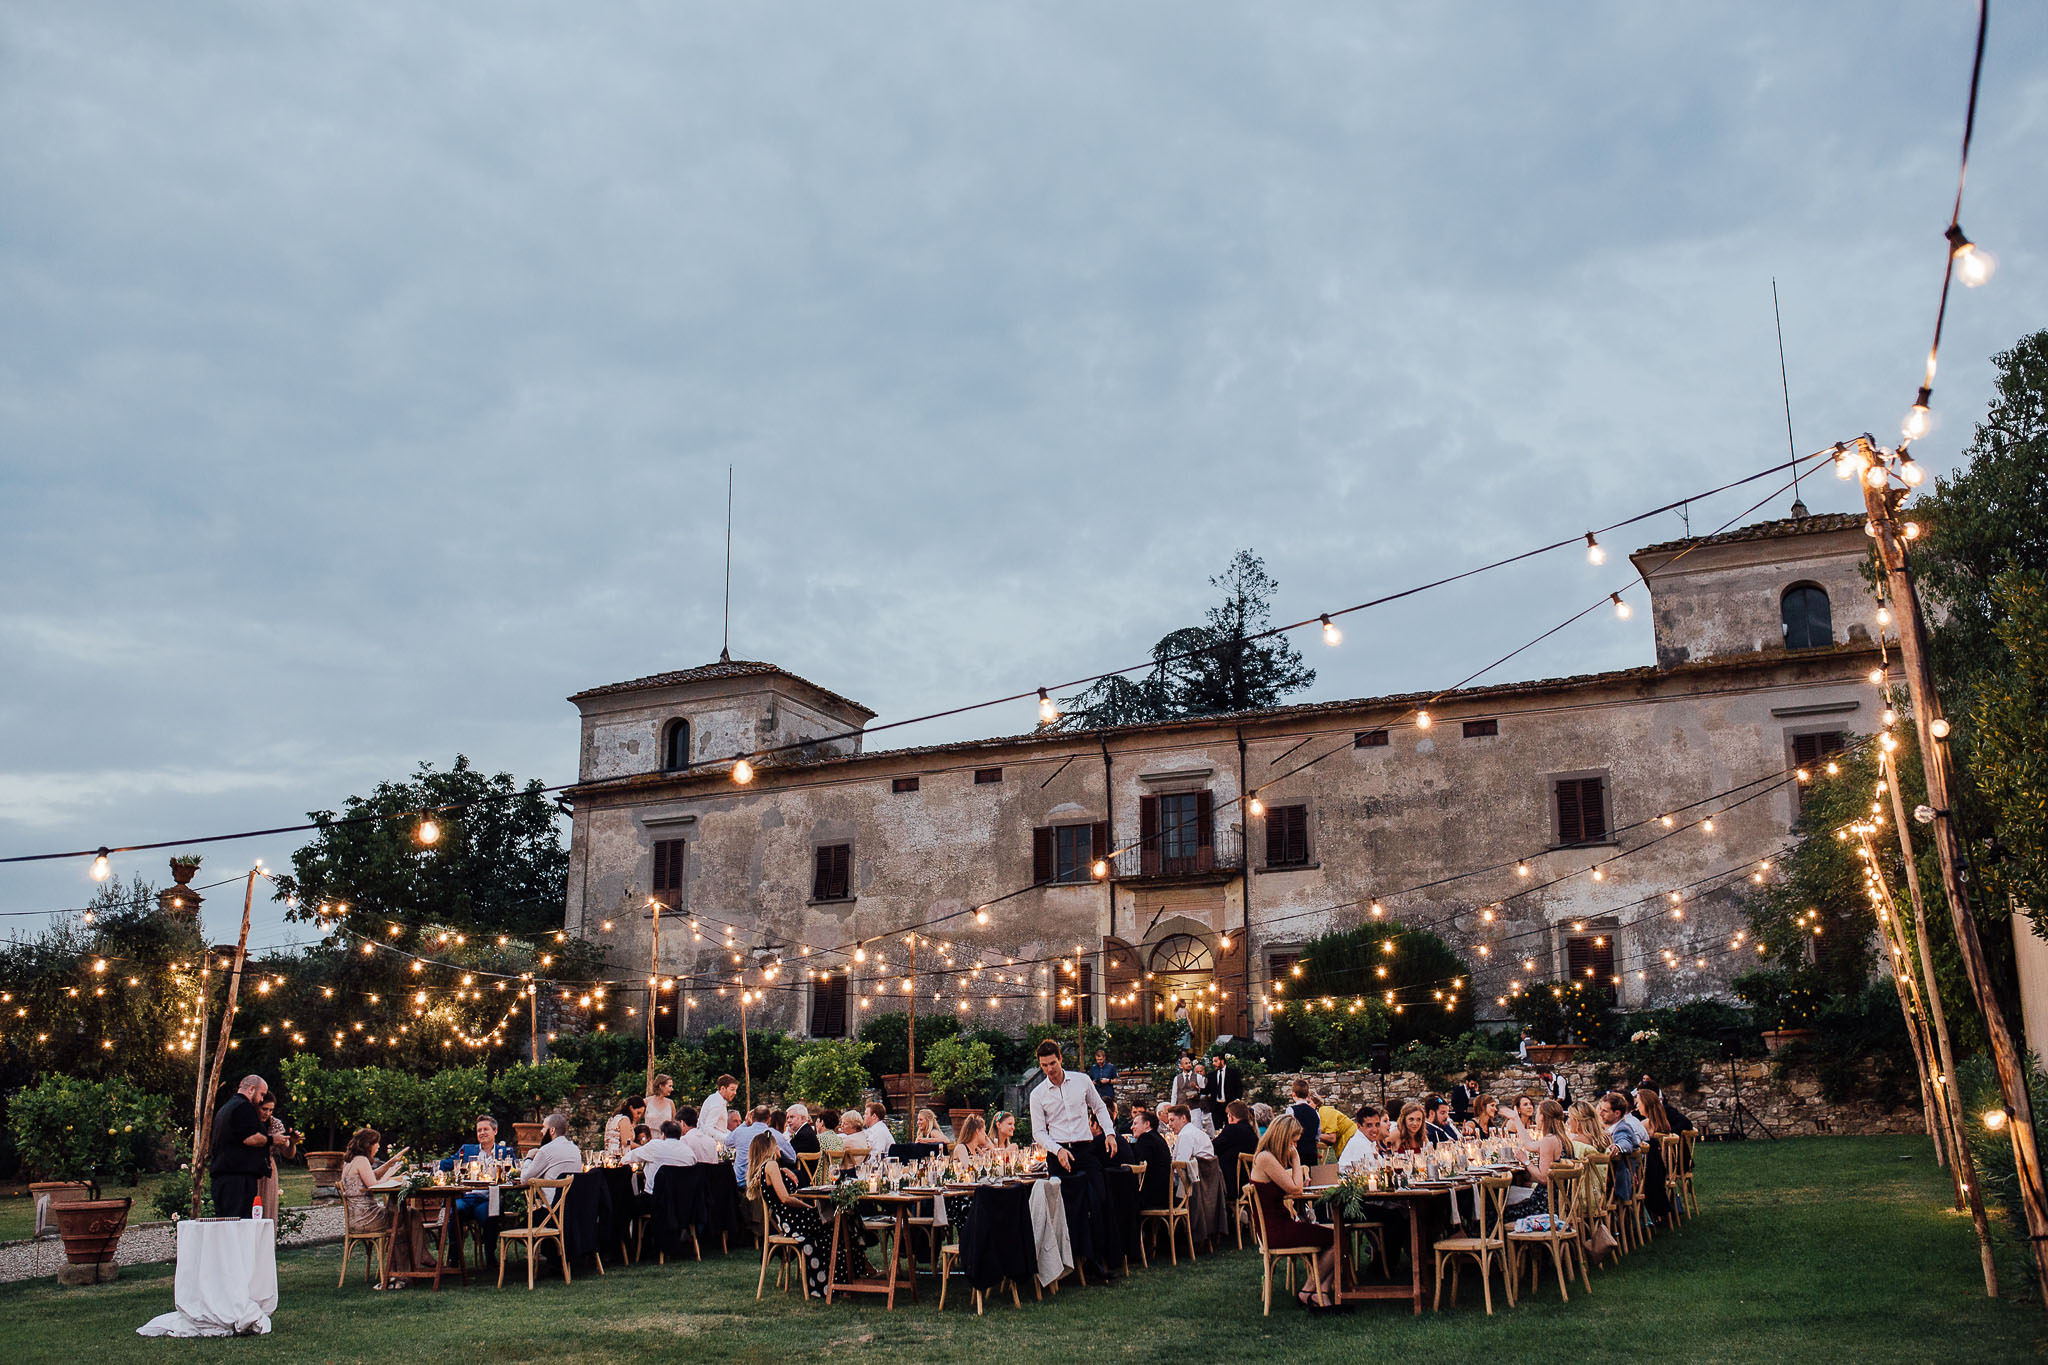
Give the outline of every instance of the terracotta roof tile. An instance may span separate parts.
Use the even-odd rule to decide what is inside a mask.
[[[837,703],[870,717],[876,713],[859,703],[809,681],[778,666],[766,662],[724,659],[691,668],[671,671],[587,689],[568,698],[572,703],[594,697],[661,688],[703,681],[750,677],[780,676],[801,683]]]
[[[1683,538],[1643,547],[1634,553],[1643,554],[1680,550],[1695,545],[1706,546],[1848,530],[1861,529],[1865,519],[1862,515],[1847,513],[1825,513],[1753,524],[1709,536]]]

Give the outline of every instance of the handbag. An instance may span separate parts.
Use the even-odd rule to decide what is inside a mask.
[[[1588,1250],[1590,1254],[1596,1257],[1603,1255],[1617,1247],[1618,1243],[1608,1226],[1603,1222],[1594,1226],[1589,1242]]]

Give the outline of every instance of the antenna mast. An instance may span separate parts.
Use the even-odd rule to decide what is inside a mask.
[[[1781,371],[1781,382],[1787,426],[1788,449],[1793,465],[1793,489],[1795,496],[1791,511],[1795,518],[1804,518],[1808,513],[1799,493],[1798,453],[1793,434],[1793,426],[1789,398],[1789,383],[1787,379],[1777,287],[1773,276],[1772,283],[1774,317]]]
[[[729,645],[732,525],[733,493],[733,466],[728,465],[728,490],[722,640],[720,662],[730,662]]]

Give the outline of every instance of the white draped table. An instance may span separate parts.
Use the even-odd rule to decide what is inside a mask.
[[[187,1219],[177,1228],[176,1311],[158,1316],[137,1330],[140,1335],[186,1337],[268,1334],[278,1297],[275,1258],[276,1223],[269,1219]]]

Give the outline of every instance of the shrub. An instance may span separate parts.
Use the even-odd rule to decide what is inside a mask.
[[[51,1076],[12,1095],[9,1107],[9,1125],[23,1166],[40,1179],[131,1183],[139,1171],[150,1165],[163,1138],[172,1131],[167,1098],[147,1095],[127,1080],[83,1081],[63,1076]]]
[[[573,1090],[577,1082],[577,1064],[571,1060],[556,1058],[538,1064],[522,1063],[506,1068],[495,1080],[491,1090],[497,1099],[521,1120],[536,1121],[557,1107]]]
[[[1611,1038],[1613,1014],[1605,991],[1586,989],[1583,983],[1532,983],[1513,998],[1512,1011],[1517,1021],[1530,1029],[1535,1041],[1554,1043],[1574,1042],[1596,1047],[1604,1046]]]
[[[1388,1041],[1393,1012],[1379,1001],[1337,1004],[1329,1008],[1316,1001],[1298,1000],[1288,1004],[1273,1018],[1273,1063],[1283,1071],[1323,1065],[1363,1064],[1369,1057],[1374,1044]]]
[[[1471,972],[1464,960],[1438,935],[1387,920],[1324,935],[1307,942],[1298,961],[1302,976],[1285,981],[1286,1018],[1297,1002],[1330,999],[1340,1006],[1389,990],[1400,992],[1406,1007],[1390,1015],[1383,1037],[1396,1044],[1412,1040],[1434,1040],[1463,1033],[1472,1027]]]
[[[1013,1082],[1020,1074],[1035,1068],[1034,1049],[1027,1046],[1020,1037],[998,1029],[986,1028],[958,1035],[965,1040],[982,1042],[989,1046],[993,1058],[995,1075],[1002,1082]]]
[[[880,1086],[884,1074],[902,1074],[908,1066],[908,1016],[902,1012],[876,1015],[865,1021],[859,1031],[859,1041],[873,1045],[874,1051],[869,1055],[867,1065],[874,1085]],[[923,1062],[925,1049],[933,1043],[960,1033],[959,1021],[951,1016],[937,1015],[926,1017],[921,1015],[918,1021],[919,1061]]]
[[[1077,1031],[1080,1035],[1080,1055],[1073,1061],[1077,1069],[1083,1069],[1092,1062],[1094,1051],[1099,1048],[1107,1049],[1109,1035],[1106,1029],[1092,1025],[1075,1026],[1039,1023],[1026,1026],[1023,1036],[1028,1056],[1035,1060],[1037,1047],[1048,1039],[1062,1046],[1062,1057],[1067,1057],[1075,1050]]]
[[[924,1056],[934,1091],[954,1107],[985,1107],[989,1101],[990,1083],[994,1076],[993,1053],[987,1043],[950,1038],[935,1042]]]
[[[1135,1068],[1176,1062],[1179,1050],[1179,1026],[1171,1021],[1151,1024],[1110,1023],[1105,1028],[1106,1047],[1111,1061],[1121,1068]],[[1086,1061],[1092,1062],[1092,1052]]]
[[[610,1086],[618,1076],[628,1071],[640,1071],[644,1085],[645,1039],[622,1032],[593,1032],[560,1035],[551,1046],[552,1056],[576,1063],[578,1083],[597,1087]],[[658,1065],[657,1069],[674,1076],[674,1072]]]
[[[1476,1085],[1483,1084],[1487,1075],[1505,1068],[1511,1060],[1509,1055],[1496,1049],[1490,1035],[1475,1030],[1437,1043],[1411,1042],[1396,1050],[1392,1057],[1393,1069],[1418,1073],[1430,1089],[1441,1091],[1448,1088],[1462,1074]]]
[[[849,1040],[822,1040],[805,1044],[790,1065],[790,1091],[793,1097],[819,1107],[849,1108],[859,1103],[868,1084],[868,1075],[865,1060],[873,1045]]]
[[[1761,969],[1736,977],[1731,984],[1739,997],[1752,1007],[1757,1028],[1768,1030],[1784,1030],[1812,1027],[1825,996],[1819,976],[1811,967]]]

